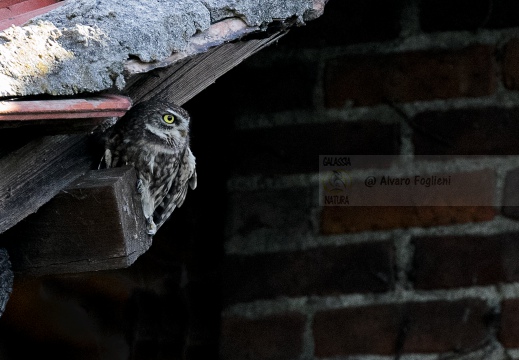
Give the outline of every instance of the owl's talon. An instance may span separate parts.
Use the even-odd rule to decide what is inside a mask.
[[[142,194],[144,190],[144,187],[143,183],[141,179],[140,178],[137,182],[137,192],[140,194]]]
[[[148,235],[155,235],[157,231],[157,229],[156,225],[153,220],[154,219],[149,218],[148,220],[147,218],[147,225],[148,229],[147,231]]]

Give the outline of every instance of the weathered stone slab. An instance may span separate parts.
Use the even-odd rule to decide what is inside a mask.
[[[125,65],[130,60],[148,63],[160,62],[176,53],[185,51],[193,40],[200,41],[200,34],[210,31],[210,25],[232,18],[238,19],[254,30],[262,29],[275,20],[296,19],[301,23],[314,18],[322,12],[326,0],[151,0],[145,2],[138,0],[121,1],[117,0],[75,0],[66,2],[63,6],[36,18],[23,27],[12,27],[0,33],[0,97],[41,94],[64,95],[124,88],[126,81]],[[206,51],[211,44],[218,44],[218,39],[210,35],[206,48],[197,44],[200,52]],[[242,28],[235,32],[235,39],[247,32]],[[227,32],[225,42],[233,39]]]

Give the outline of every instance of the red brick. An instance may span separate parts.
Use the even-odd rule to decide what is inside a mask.
[[[503,66],[503,78],[505,85],[508,89],[517,90],[519,89],[519,70],[517,66],[519,62],[519,39],[513,39],[507,43],[504,49],[504,54],[502,68]]]
[[[517,17],[519,10],[519,5],[516,0],[501,0],[490,3],[486,0],[481,1],[467,0],[423,0],[420,4],[420,21],[421,27],[425,32],[466,30],[475,31],[481,28],[489,28],[494,29],[499,28],[514,27],[519,25],[519,21]]]
[[[494,208],[490,206],[421,206],[417,207],[411,206],[379,206],[367,207],[357,206],[353,207],[343,206],[324,206],[321,211],[320,220],[320,232],[325,235],[357,232],[371,230],[377,230],[416,227],[427,227],[452,224],[474,222],[488,221],[493,219],[496,212]]]
[[[384,55],[363,56],[349,56],[333,59],[326,65],[324,87],[326,106],[334,108],[343,107],[348,101],[352,101],[354,105],[367,106],[388,102],[407,102],[411,101],[485,96],[494,93],[496,88],[496,78],[494,66],[494,47],[482,45],[478,45],[459,50],[428,52],[423,51]]]
[[[489,7],[487,3],[483,1],[463,0],[454,1],[446,0],[423,0],[420,4],[420,23],[422,28],[425,32],[463,30],[475,30],[483,25],[489,13]]]
[[[361,155],[380,154],[398,154],[399,150],[400,127],[395,124],[384,124],[374,121],[363,121],[361,122],[341,122],[285,126],[281,126],[270,129],[252,130],[238,132],[232,142],[232,154],[239,154],[233,158],[236,173],[243,174],[285,174],[315,172],[319,171],[319,155],[332,154],[357,154]]]
[[[406,187],[391,188],[389,192],[385,186],[367,188],[363,182],[353,182],[346,190],[351,205],[365,204],[370,206],[323,206],[320,215],[320,228],[322,234],[336,234],[361,231],[415,227],[424,227],[491,220],[495,215],[496,211],[492,205],[495,199],[495,173],[491,170],[481,170],[473,172],[442,174],[451,178],[451,185],[443,188],[410,188],[408,192]],[[434,206],[424,206],[428,203],[419,204],[415,198],[430,196],[429,200]],[[376,204],[383,206],[371,206]]]
[[[323,15],[317,19],[309,22],[303,27],[291,32],[280,40],[280,46],[286,45],[298,47],[336,46],[362,42],[385,41],[399,37],[400,31],[400,8],[395,3],[384,0],[340,1],[328,1]],[[273,47],[265,50],[273,49],[277,51]]]
[[[519,256],[519,233],[507,233],[491,236],[447,236],[414,238],[413,242],[415,247],[414,268],[412,275],[416,289],[429,289],[463,287],[496,284],[504,282],[514,282],[519,281],[519,264],[517,260]]]
[[[304,188],[294,187],[289,189],[275,190],[269,189],[263,190],[231,193],[229,197],[228,226],[230,236],[248,236],[256,233],[260,233],[264,236],[271,234],[277,235],[281,237],[290,236],[303,236],[312,234],[313,230],[311,221],[312,201],[312,188]],[[249,205],[254,203],[254,207]]]
[[[519,299],[508,299],[503,301],[501,307],[500,322],[500,326],[498,334],[498,339],[504,347],[511,348],[519,348]]]
[[[418,130],[413,132],[413,142],[416,154],[427,155],[508,155],[519,154],[519,149],[517,145],[517,139],[519,135],[519,109],[515,108],[508,109],[492,107],[475,109],[458,109],[446,111],[430,111],[418,114],[413,120]]]
[[[336,247],[325,247],[313,249],[306,251],[284,252],[254,255],[228,255],[225,260],[223,279],[224,289],[224,302],[228,304],[275,298],[281,296],[326,295],[352,293],[382,292],[392,290],[394,286],[394,258],[392,242],[374,242]]]
[[[377,354],[386,355],[398,353],[429,353],[453,351],[481,346],[486,338],[487,330],[485,325],[488,309],[483,301],[472,299],[453,302],[441,301],[433,302],[377,305],[367,306],[317,312],[314,317],[313,330],[315,345],[315,356],[323,357],[343,356],[357,354]]]
[[[303,334],[305,330],[305,317],[299,314],[289,313],[290,314],[276,315],[253,320],[241,317],[224,317],[222,321],[221,342],[221,358],[227,360],[241,360],[245,359],[254,360],[283,360],[299,358],[302,351],[302,344]]]
[[[314,317],[313,328],[315,347],[315,355],[319,357],[329,357],[341,355],[356,354],[390,354],[395,352],[399,329],[403,324],[402,305],[394,304],[378,305],[317,312]]]
[[[519,168],[510,171],[506,174],[505,183],[502,202],[503,206],[501,211],[503,215],[515,219],[519,219],[519,193],[517,190],[519,187]]]

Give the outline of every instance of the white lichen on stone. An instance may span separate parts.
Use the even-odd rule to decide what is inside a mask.
[[[8,29],[0,35],[0,80],[0,94],[16,91],[21,95],[26,95],[25,87],[21,85],[25,83],[37,84],[39,80],[58,70],[60,64],[74,57],[73,52],[64,48],[60,45],[59,40],[62,36],[62,32],[51,23],[46,22],[36,26],[32,25],[23,28],[17,27],[12,27]],[[43,87],[46,85],[42,82],[39,86]]]
[[[216,22],[226,18],[235,17],[241,18],[250,26],[256,26],[266,24],[276,20],[294,17],[303,23],[305,14],[313,8],[313,0],[218,0],[202,0],[202,2],[210,11],[212,22]]]

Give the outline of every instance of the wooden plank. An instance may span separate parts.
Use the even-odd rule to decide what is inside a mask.
[[[157,69],[144,75],[139,75],[128,81],[125,93],[130,96],[135,104],[153,97],[164,97],[180,106],[195,96],[204,89],[215,82],[217,78],[224,74],[250,56],[282,37],[287,32],[277,32],[263,39],[253,39],[225,44],[214,48],[204,53],[188,59],[183,60],[164,69]]]
[[[54,273],[71,273],[128,267],[151,246],[151,238],[147,234],[139,198],[136,192],[136,173],[132,167],[91,171],[74,181],[50,201],[39,209],[37,213],[31,215],[0,237],[0,244],[6,248],[10,255],[14,272],[38,275]]]
[[[15,120],[11,121],[0,121],[0,131],[7,130],[22,129],[29,136],[36,133],[41,136],[45,136],[63,134],[69,134],[88,133],[96,131],[99,127],[107,128],[115,123],[114,118],[81,118],[70,120],[72,119],[49,119],[25,121],[19,121]],[[1,132],[0,137],[2,137]]]
[[[13,278],[14,278],[8,253],[4,248],[0,248],[0,318],[5,310],[5,307],[12,291],[13,283]]]
[[[61,135],[38,138],[0,158],[0,234],[30,214],[34,212],[53,197],[63,188],[90,169],[93,160],[90,155],[88,145],[88,136],[81,134],[75,135]]]

